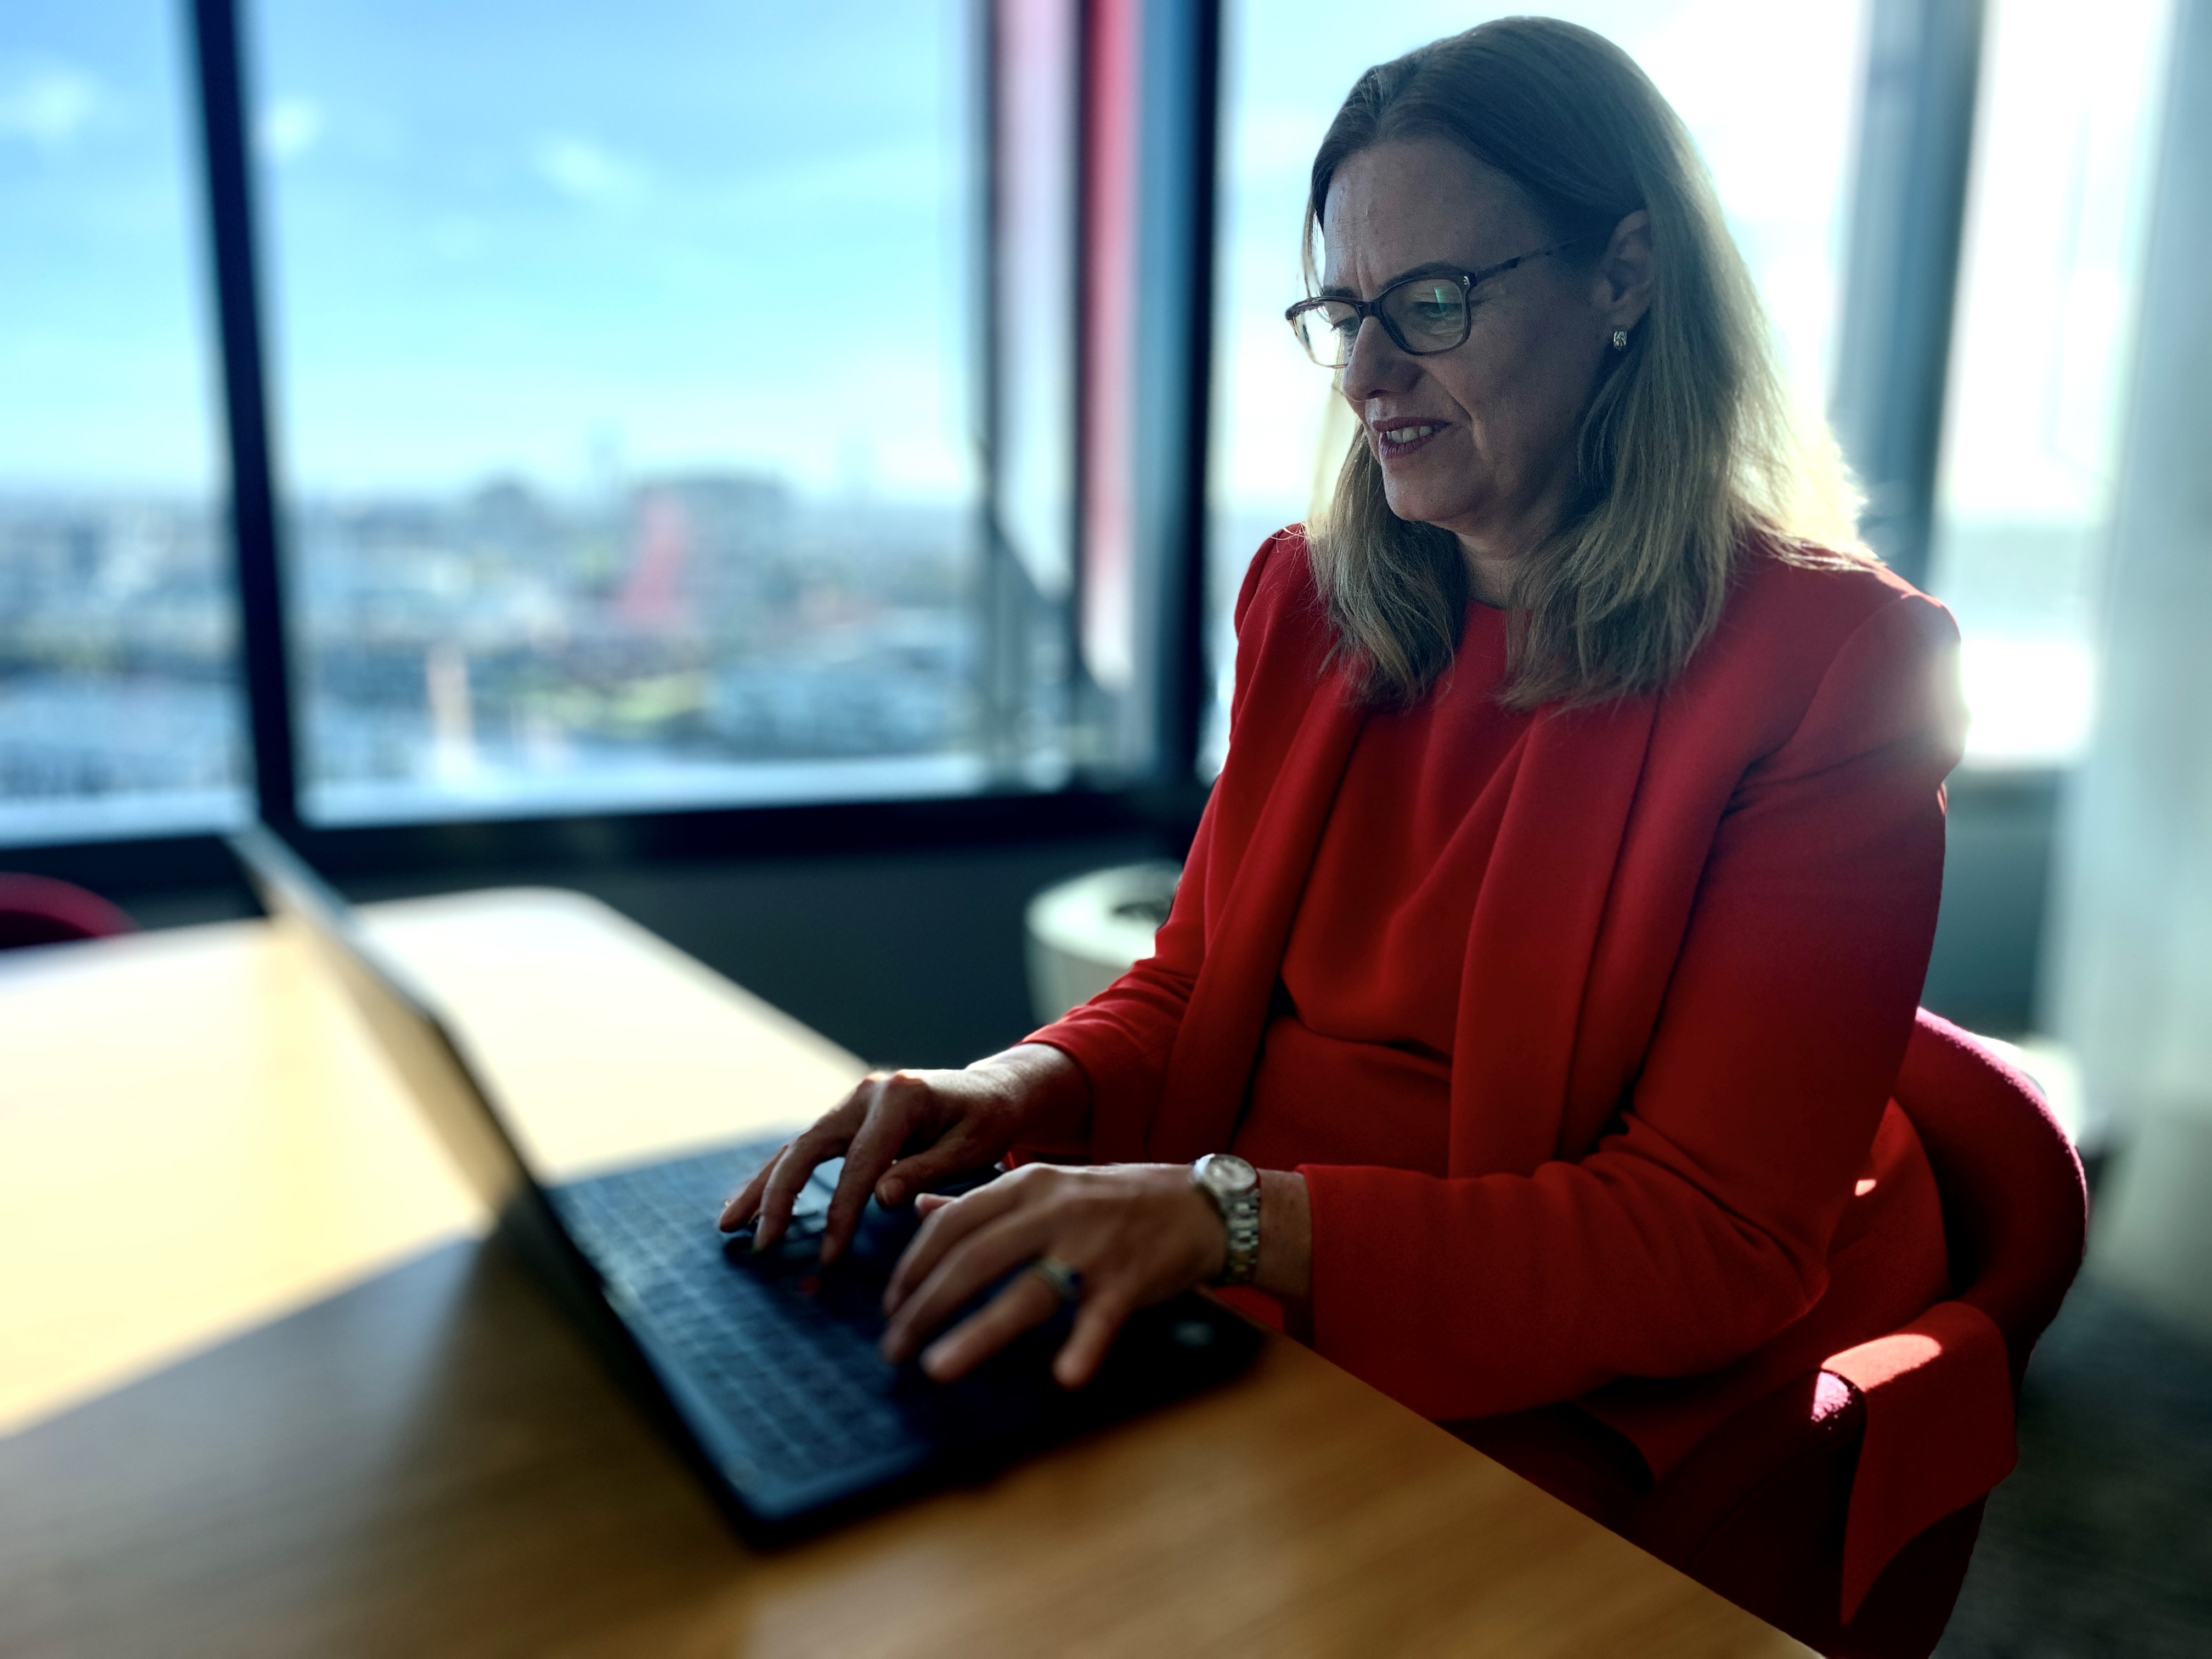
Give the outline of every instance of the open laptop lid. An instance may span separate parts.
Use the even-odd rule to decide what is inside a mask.
[[[270,914],[302,927],[339,981],[470,1184],[495,1215],[505,1216],[539,1188],[484,1083],[460,1045],[404,969],[369,939],[347,902],[265,825],[255,824],[227,837]]]

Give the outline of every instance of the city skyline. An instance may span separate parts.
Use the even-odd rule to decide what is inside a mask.
[[[301,502],[288,514],[300,756],[310,811],[354,820],[496,804],[520,810],[641,791],[665,800],[941,792],[981,783],[972,520],[963,511],[877,503],[818,506],[757,475],[687,473],[634,482],[612,498],[576,507],[500,479],[468,492]],[[247,775],[228,562],[204,507],[179,495],[26,498],[0,490],[0,839],[66,822],[68,804],[118,804],[130,823],[165,822],[156,797],[185,816],[235,816]]]

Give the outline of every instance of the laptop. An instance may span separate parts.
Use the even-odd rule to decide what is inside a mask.
[[[781,1142],[741,1142],[558,1184],[538,1178],[465,1045],[407,975],[367,938],[348,905],[283,841],[258,824],[229,840],[270,914],[304,926],[447,1151],[561,1309],[748,1539],[773,1544],[930,1487],[980,1479],[1021,1455],[1228,1380],[1249,1364],[1263,1338],[1256,1328],[1205,1297],[1189,1292],[1142,1311],[1127,1323],[1097,1379],[1079,1391],[1060,1389],[1048,1367],[1072,1320],[1066,1308],[965,1377],[945,1385],[878,1356],[882,1286],[918,1224],[911,1205],[889,1211],[871,1198],[852,1249],[826,1269],[816,1252],[840,1161],[817,1170],[801,1197],[789,1234],[773,1250],[753,1252],[748,1231],[726,1239],[714,1224],[719,1206]]]

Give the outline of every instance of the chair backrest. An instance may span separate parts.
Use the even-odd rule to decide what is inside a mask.
[[[1941,1634],[1966,1573],[1982,1507],[1978,1501],[1951,1514],[1907,1543],[1881,1575],[1848,1625],[1839,1622],[1839,1593],[1847,1516],[1868,1415],[1864,1399],[1834,1376],[1814,1371],[1752,1404],[1716,1431],[1654,1488],[1626,1529],[1632,1540],[1821,1652],[1844,1659],[1902,1659],[1930,1652]],[[1960,1029],[1922,1010],[1893,1093],[1917,1129],[1941,1191],[1955,1297],[1984,1312],[2005,1339],[2015,1392],[2034,1343],[2052,1319],[2080,1264],[2086,1231],[2086,1182],[2072,1146],[2029,1080]]]
[[[1893,1094],[1920,1136],[1942,1196],[1955,1296],[1988,1316],[2005,1338],[2016,1389],[2034,1344],[2054,1316],[2081,1264],[2086,1237],[2087,1197],[2082,1167],[2070,1143],[2031,1080],[1963,1030],[1923,1009],[1908,1046]]]
[[[104,937],[135,931],[135,922],[116,906],[82,888],[49,878],[0,872],[0,950]]]

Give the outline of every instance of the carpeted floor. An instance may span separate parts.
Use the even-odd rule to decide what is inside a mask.
[[[2033,1358],[2021,1404],[2019,1468],[1992,1498],[1959,1607],[1937,1653],[1941,1659],[2201,1659],[2212,1656],[2212,1348],[2142,1312],[2110,1289],[2087,1279],[2078,1284]]]

